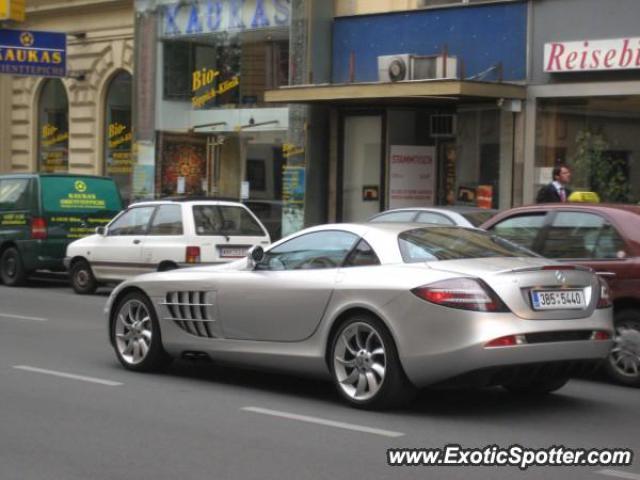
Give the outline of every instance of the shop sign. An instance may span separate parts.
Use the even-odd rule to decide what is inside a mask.
[[[227,79],[220,79],[220,71],[216,70],[203,68],[192,72],[192,105],[194,109],[202,109],[214,103],[216,98],[236,88],[240,85],[240,79],[237,74]]]
[[[25,18],[25,0],[0,0],[0,21],[5,20],[12,20],[18,22],[24,22]]]
[[[631,38],[625,38],[602,40],[591,40],[568,42],[556,42],[546,43],[544,49],[544,71],[550,73],[617,70],[640,69],[640,36]]]
[[[238,32],[290,26],[291,12],[290,0],[203,0],[186,3],[178,2],[165,5],[162,11],[162,24],[161,37],[177,37],[181,36],[229,32]]]
[[[435,179],[435,148],[428,146],[392,145],[390,149],[389,194],[389,208],[394,208],[433,205],[434,201]]]
[[[108,146],[107,171],[108,175],[114,175],[131,174],[133,170],[133,161],[131,149],[132,133],[128,126],[118,122],[113,122],[108,125]]]
[[[283,170],[282,185],[282,198],[283,202],[282,217],[282,235],[285,236],[300,230],[304,227],[305,178],[305,167],[301,166],[284,165]]]
[[[0,74],[52,77],[66,77],[66,33],[12,30],[0,29]]]

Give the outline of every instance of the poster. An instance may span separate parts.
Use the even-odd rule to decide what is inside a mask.
[[[305,167],[299,166],[289,166],[285,165],[283,168],[283,176],[282,197],[283,201],[282,220],[282,237],[301,230],[304,226],[304,211],[305,189]]]
[[[206,144],[204,138],[185,135],[169,135],[161,134],[158,147],[161,159],[160,188],[161,196],[188,195],[202,195],[202,178],[206,177]],[[184,177],[184,191],[178,191],[178,177]]]
[[[389,208],[416,207],[433,205],[435,194],[435,147],[427,146],[393,145],[390,148],[389,186]]]

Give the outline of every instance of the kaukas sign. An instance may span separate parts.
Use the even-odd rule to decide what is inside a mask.
[[[640,69],[640,36],[631,38],[626,38],[603,40],[591,40],[568,42],[553,42],[545,44],[544,51],[544,72],[552,73],[617,70]]]
[[[64,77],[66,73],[66,34],[55,32],[28,31],[0,29],[0,74],[52,77]]]
[[[199,2],[167,4],[163,6],[161,36],[165,38],[227,32],[238,32],[290,26],[291,12],[290,0],[204,0]]]

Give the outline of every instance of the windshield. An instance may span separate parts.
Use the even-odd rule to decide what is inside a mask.
[[[428,228],[419,228],[405,231],[399,234],[398,241],[401,254],[405,263],[412,263],[437,260],[448,260],[474,258],[499,257],[534,257],[539,256],[529,250],[512,243],[502,238],[487,232],[476,230],[454,227],[432,227]]]

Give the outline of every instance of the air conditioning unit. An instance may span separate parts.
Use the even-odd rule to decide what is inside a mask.
[[[458,62],[456,57],[437,55],[422,56],[410,54],[396,54],[390,55],[378,56],[378,78],[380,82],[393,82],[411,80],[457,78],[458,70]]]

